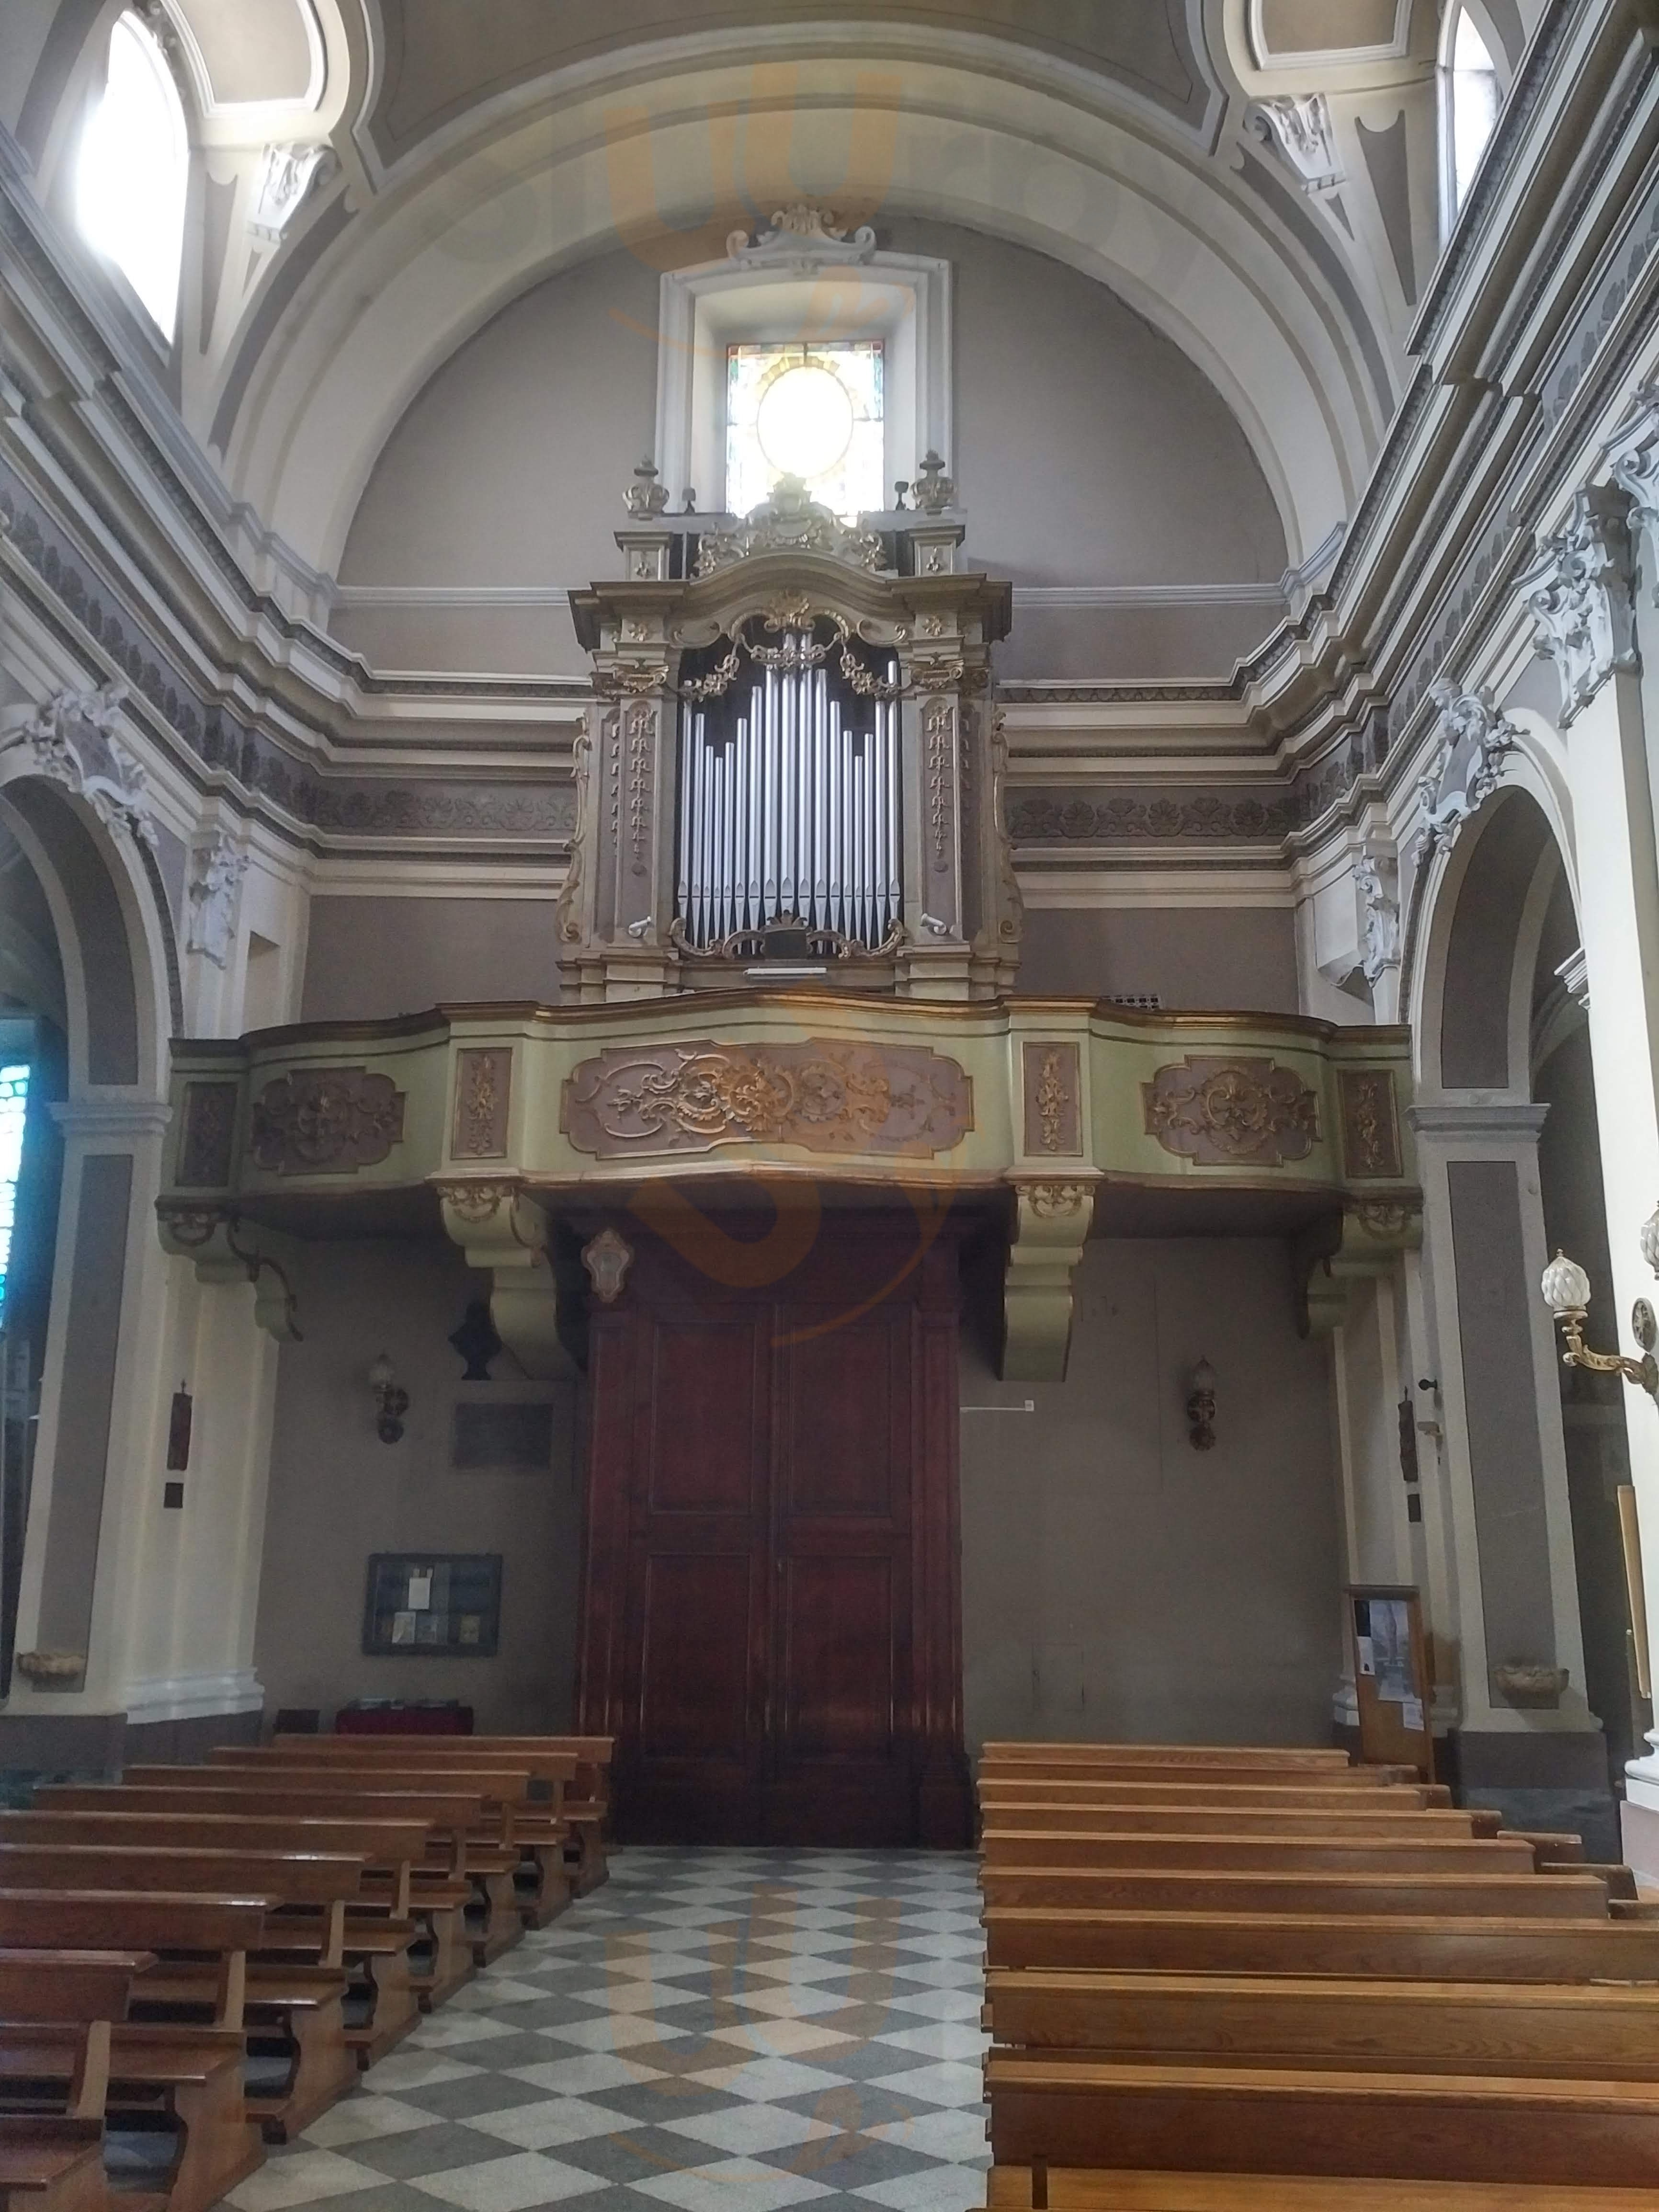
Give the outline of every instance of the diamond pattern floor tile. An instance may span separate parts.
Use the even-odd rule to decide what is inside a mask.
[[[584,2212],[965,2212],[985,2203],[981,1948],[973,1860],[951,1854],[651,1849],[617,1852],[610,1883],[481,1973],[306,2133],[232,2192],[232,2212],[531,2212],[564,2203]]]

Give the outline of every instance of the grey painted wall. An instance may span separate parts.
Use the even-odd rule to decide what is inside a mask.
[[[437,1241],[307,1246],[295,1278],[305,1340],[281,1354],[255,1658],[270,1705],[332,1707],[353,1696],[460,1698],[473,1705],[480,1731],[521,1732],[570,1725],[580,1533],[568,1395],[556,1412],[556,1462],[547,1473],[460,1474],[449,1468],[450,1420],[458,1395],[478,1395],[483,1386],[460,1386],[461,1362],[445,1340],[486,1286],[453,1249]],[[501,1640],[496,1658],[364,1657],[360,1648],[366,1565],[371,1553],[421,1548],[504,1554]],[[412,1395],[404,1440],[389,1447],[377,1438],[366,1370],[383,1348]],[[515,1379],[510,1355],[494,1366],[499,1395],[538,1395]]]
[[[1283,533],[1269,491],[1237,422],[1194,363],[1102,285],[1038,253],[945,225],[906,221],[883,227],[883,244],[950,258],[955,283],[955,471],[970,523],[969,557],[1020,584],[1276,583],[1285,562]],[[626,252],[615,252],[558,274],[504,310],[435,374],[388,440],[357,510],[339,572],[347,584],[567,586],[617,572],[622,487],[653,434],[657,276]],[[1273,626],[1274,609],[1200,608],[1156,615],[1094,610],[1043,611],[1030,642],[1010,647],[1010,674],[1222,674]],[[582,673],[586,668],[563,608],[343,608],[337,633],[379,666]]]
[[[1021,992],[1102,996],[1158,994],[1165,1007],[1292,1012],[1298,1010],[1293,915],[1280,908],[1134,908],[1113,909],[1028,909],[1018,988]]]
[[[312,898],[301,1018],[307,1020],[368,1019],[422,1011],[446,1000],[521,1000],[556,1004],[560,985],[555,962],[552,899],[451,899],[321,896]]]
[[[963,1346],[963,1407],[1035,1399],[1036,1413],[963,1413],[963,1672],[969,1736],[1327,1742],[1338,1674],[1340,1567],[1328,1350],[1296,1335],[1287,1254],[1277,1240],[1094,1243],[1079,1270],[1070,1371],[1064,1384],[998,1384],[977,1352]],[[1201,1453],[1188,1443],[1182,1405],[1192,1365],[1206,1354],[1217,1370],[1218,1446]]]

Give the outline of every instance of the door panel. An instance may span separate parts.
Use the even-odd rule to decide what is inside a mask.
[[[755,1338],[752,1325],[727,1322],[690,1322],[677,1320],[655,1330],[652,1391],[652,1431],[647,1461],[648,1510],[653,1515],[686,1512],[750,1515],[755,1460]]]
[[[781,1581],[784,1693],[778,1749],[785,1769],[796,1760],[890,1760],[896,1750],[896,1627],[892,1557],[885,1552],[878,1556],[797,1558],[787,1562]]]
[[[792,1312],[790,1321],[798,1339],[785,1350],[787,1466],[787,1510],[790,1514],[889,1516],[908,1485],[908,1437],[893,1437],[893,1327],[891,1316],[884,1313],[840,1328]]]
[[[649,1556],[646,1561],[639,1738],[641,1757],[745,1762],[749,1754],[750,1558],[746,1553],[721,1556]]]

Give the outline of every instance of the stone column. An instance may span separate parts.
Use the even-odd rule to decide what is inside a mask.
[[[1626,1318],[1636,1297],[1655,1296],[1653,1277],[1640,1256],[1638,1231],[1659,1200],[1659,859],[1656,858],[1656,795],[1637,629],[1651,629],[1654,614],[1635,591],[1627,493],[1601,486],[1578,494],[1565,531],[1543,541],[1525,585],[1540,650],[1553,661],[1561,682],[1561,714],[1573,806],[1574,855],[1589,1004],[1589,1024],[1613,1282],[1599,1285],[1589,1335],[1595,1348],[1632,1350]],[[1659,1637],[1659,1410],[1643,1391],[1630,1390],[1625,1405],[1631,1462],[1646,1559],[1649,1639]],[[1629,1768],[1625,1847],[1633,1862],[1659,1875],[1659,1735],[1650,1735],[1650,1753]],[[1634,513],[1651,564],[1653,506],[1638,500]],[[1623,450],[1623,479],[1639,477],[1640,438]]]
[[[1546,1256],[1536,1143],[1547,1109],[1527,1103],[1437,1102],[1411,1109],[1424,1190],[1434,1352],[1443,1410],[1443,1465],[1462,1663],[1460,1779],[1473,1802],[1498,1804],[1516,1826],[1591,1828],[1605,1844],[1612,1835],[1604,1736],[1587,1703],[1553,1324],[1535,1288]],[[1522,1667],[1565,1672],[1563,1686],[1534,1689],[1510,1670]]]

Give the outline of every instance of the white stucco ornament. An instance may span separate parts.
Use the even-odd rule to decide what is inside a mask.
[[[1534,619],[1535,647],[1556,665],[1562,690],[1561,722],[1565,727],[1595,696],[1611,673],[1638,667],[1628,521],[1628,494],[1613,485],[1596,485],[1578,490],[1565,529],[1539,541],[1536,560],[1520,582]]]
[[[227,966],[234,940],[240,885],[249,865],[249,855],[238,850],[231,836],[219,827],[207,843],[194,849],[187,890],[189,904],[186,950],[200,953],[222,969]]]
[[[1420,817],[1415,842],[1419,859],[1451,847],[1464,825],[1498,787],[1503,759],[1515,744],[1518,732],[1483,694],[1461,691],[1448,679],[1439,678],[1430,691],[1438,711],[1439,746],[1431,765],[1418,782]]]
[[[26,751],[32,771],[83,797],[104,824],[152,848],[156,843],[145,772],[137,757],[116,733],[127,693],[125,685],[114,682],[93,689],[69,687],[58,691],[0,736],[0,756],[20,748]]]
[[[1355,879],[1363,908],[1361,970],[1373,990],[1386,972],[1401,965],[1401,912],[1397,890],[1397,869],[1391,857],[1379,850],[1367,850],[1355,863]]]
[[[1247,126],[1264,142],[1273,146],[1296,173],[1304,191],[1313,194],[1332,191],[1344,180],[1328,100],[1322,92],[1306,94],[1268,96],[1253,104],[1247,115]]]

